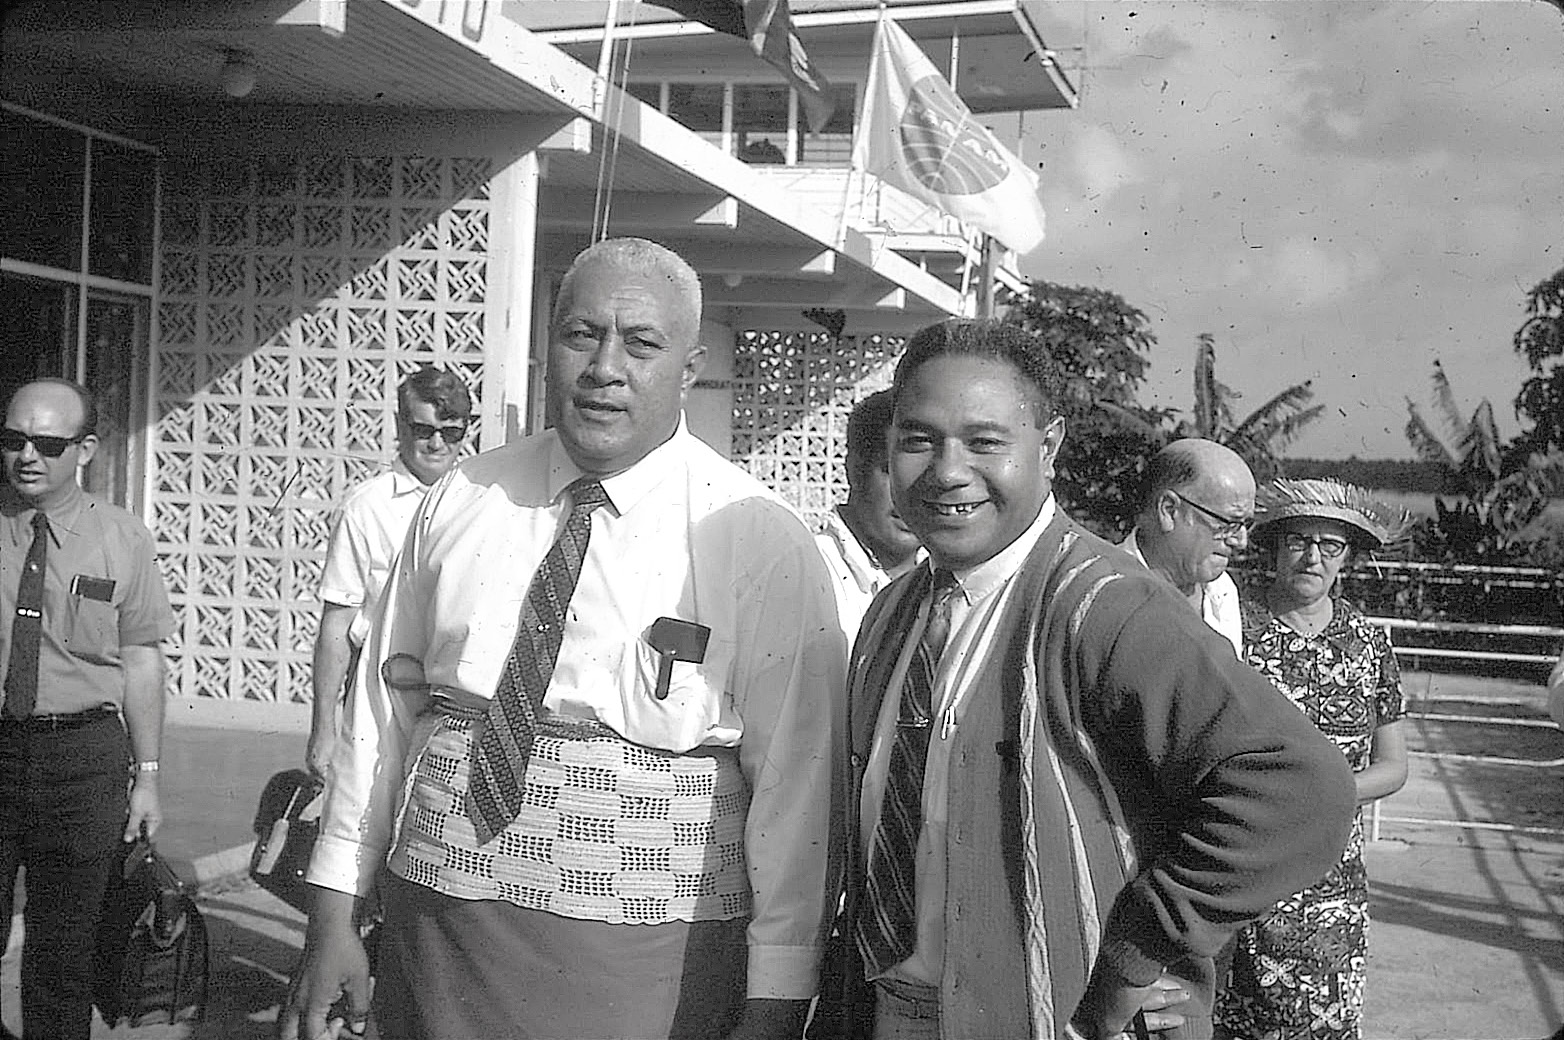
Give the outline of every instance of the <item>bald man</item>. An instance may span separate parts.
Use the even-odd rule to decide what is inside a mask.
[[[158,775],[164,692],[161,641],[173,632],[174,621],[147,528],[128,512],[82,491],[77,475],[97,451],[96,405],[89,391],[68,381],[51,377],[18,388],[8,404],[0,440],[5,486],[0,488],[0,662],[4,668],[4,701],[0,716],[0,930],[10,926],[17,869],[25,868],[24,942],[20,977],[24,1036],[61,1040],[88,1040],[92,1019],[93,950],[97,918],[110,872],[120,863],[120,841],[156,831],[161,818]]]
[[[1241,619],[1236,585],[1226,571],[1231,556],[1246,547],[1254,513],[1255,481],[1247,465],[1238,454],[1213,441],[1188,437],[1172,442],[1153,457],[1146,472],[1145,491],[1134,529],[1122,547],[1178,589],[1209,625],[1231,643],[1236,654],[1242,656]]]

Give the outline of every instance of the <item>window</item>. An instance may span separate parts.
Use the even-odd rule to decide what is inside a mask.
[[[41,375],[65,376],[85,384],[99,400],[99,449],[83,475],[86,488],[129,507],[144,421],[145,359],[149,352],[152,276],[158,184],[158,159],[148,147],[6,104],[0,111],[0,349],[0,401],[16,386]]]
[[[757,164],[785,164],[788,159],[787,151],[791,90],[784,86],[736,85],[733,90],[733,127],[735,154],[745,162]]]
[[[835,107],[831,117],[819,133],[809,132],[806,126],[802,135],[799,161],[806,164],[843,165],[850,163],[855,122],[855,91],[852,85],[838,85],[833,87]]]
[[[79,271],[81,255],[82,182],[88,139],[79,133],[6,110],[0,113],[0,212],[0,247],[7,257],[61,270]]]
[[[719,147],[724,147],[725,86],[721,84],[703,84],[669,83],[667,90],[667,114],[683,125]]]
[[[827,125],[818,133],[810,132],[791,88],[778,83],[689,83],[640,81],[624,87],[631,95],[662,111],[713,144],[748,163],[760,165],[846,165],[850,161],[856,110],[856,88],[852,85],[833,86],[836,107]]]

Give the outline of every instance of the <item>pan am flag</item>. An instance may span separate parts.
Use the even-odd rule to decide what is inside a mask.
[[[1023,254],[1043,242],[1045,215],[1038,193],[1038,179],[976,119],[917,44],[894,21],[882,14],[877,31],[865,102],[865,114],[854,145],[853,165],[937,207]]]

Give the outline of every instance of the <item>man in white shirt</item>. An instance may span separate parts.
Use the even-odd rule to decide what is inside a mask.
[[[1189,437],[1172,442],[1151,458],[1145,477],[1145,491],[1135,527],[1122,547],[1177,589],[1211,627],[1232,645],[1236,655],[1242,658],[1242,624],[1237,587],[1226,571],[1231,555],[1246,547],[1254,516],[1255,484],[1251,471],[1239,455],[1214,441]]]
[[[816,541],[835,578],[839,616],[849,644],[855,635],[862,617],[875,594],[914,564],[919,543],[896,514],[891,498],[886,455],[886,436],[891,416],[891,393],[886,390],[869,395],[854,406],[847,423],[846,470],[849,490],[847,499],[828,515]]]
[[[384,916],[372,1013],[381,1035],[401,1039],[498,1037],[796,1037],[817,984],[821,936],[830,914],[832,774],[842,711],[845,651],[827,572],[802,521],[772,493],[690,435],[682,416],[683,397],[701,369],[699,278],[676,254],[643,239],[613,239],[588,248],[564,275],[551,324],[547,369],[557,427],[463,462],[425,498],[373,622],[335,756],[310,879],[317,887],[302,978],[282,1035],[320,1035],[330,1003],[346,992],[350,1028],[364,1028],[367,965],[351,921],[355,903],[385,864]]]
[[[854,645],[850,681],[851,841],[841,934],[852,936],[863,965],[833,964],[818,1020],[850,1030],[815,1035],[867,1035],[852,1011],[873,1013],[872,1036],[922,1040],[944,1037],[1118,1037],[1133,1027],[1178,1037],[1211,1036],[1212,958],[1238,925],[1325,873],[1348,837],[1355,801],[1352,777],[1336,747],[1206,626],[1165,583],[1077,525],[1057,507],[1050,487],[1065,428],[1055,405],[1064,391],[1058,370],[1032,333],[1001,321],[950,321],[915,333],[897,367],[889,468],[897,509],[930,556],[874,599]]]
[[[332,529],[319,588],[322,607],[313,654],[313,713],[305,765],[314,776],[324,777],[336,738],[338,706],[369,628],[368,615],[388,579],[393,559],[405,540],[408,525],[425,492],[455,464],[471,423],[472,404],[467,388],[455,373],[426,365],[406,377],[397,389],[397,456],[389,470],[354,487],[345,498]]]

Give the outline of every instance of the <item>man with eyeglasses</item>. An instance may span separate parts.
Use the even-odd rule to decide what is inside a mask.
[[[1145,491],[1135,527],[1122,547],[1153,571],[1173,584],[1211,627],[1231,643],[1236,654],[1242,656],[1242,628],[1237,588],[1226,571],[1232,555],[1246,547],[1254,516],[1255,482],[1247,465],[1239,455],[1214,441],[1189,437],[1172,442],[1150,459],[1145,478]]]
[[[405,378],[398,388],[397,457],[389,470],[353,488],[345,498],[332,532],[319,588],[322,608],[314,649],[312,681],[314,704],[305,764],[313,775],[324,777],[336,737],[338,706],[369,627],[368,612],[378,599],[411,520],[427,489],[446,474],[456,462],[471,421],[471,397],[463,381],[450,371],[426,365]]]
[[[92,1019],[93,952],[97,919],[110,873],[120,862],[121,842],[156,833],[162,817],[158,783],[164,692],[161,641],[174,631],[174,619],[155,560],[153,538],[132,514],[81,490],[77,473],[98,450],[96,402],[87,390],[65,379],[49,378],[26,383],[11,396],[0,437],[5,484],[0,490],[0,668],[4,668],[4,699],[0,714],[0,945],[8,936],[18,869],[25,870],[24,942],[21,973],[23,1033],[29,1037],[88,1040]]]

